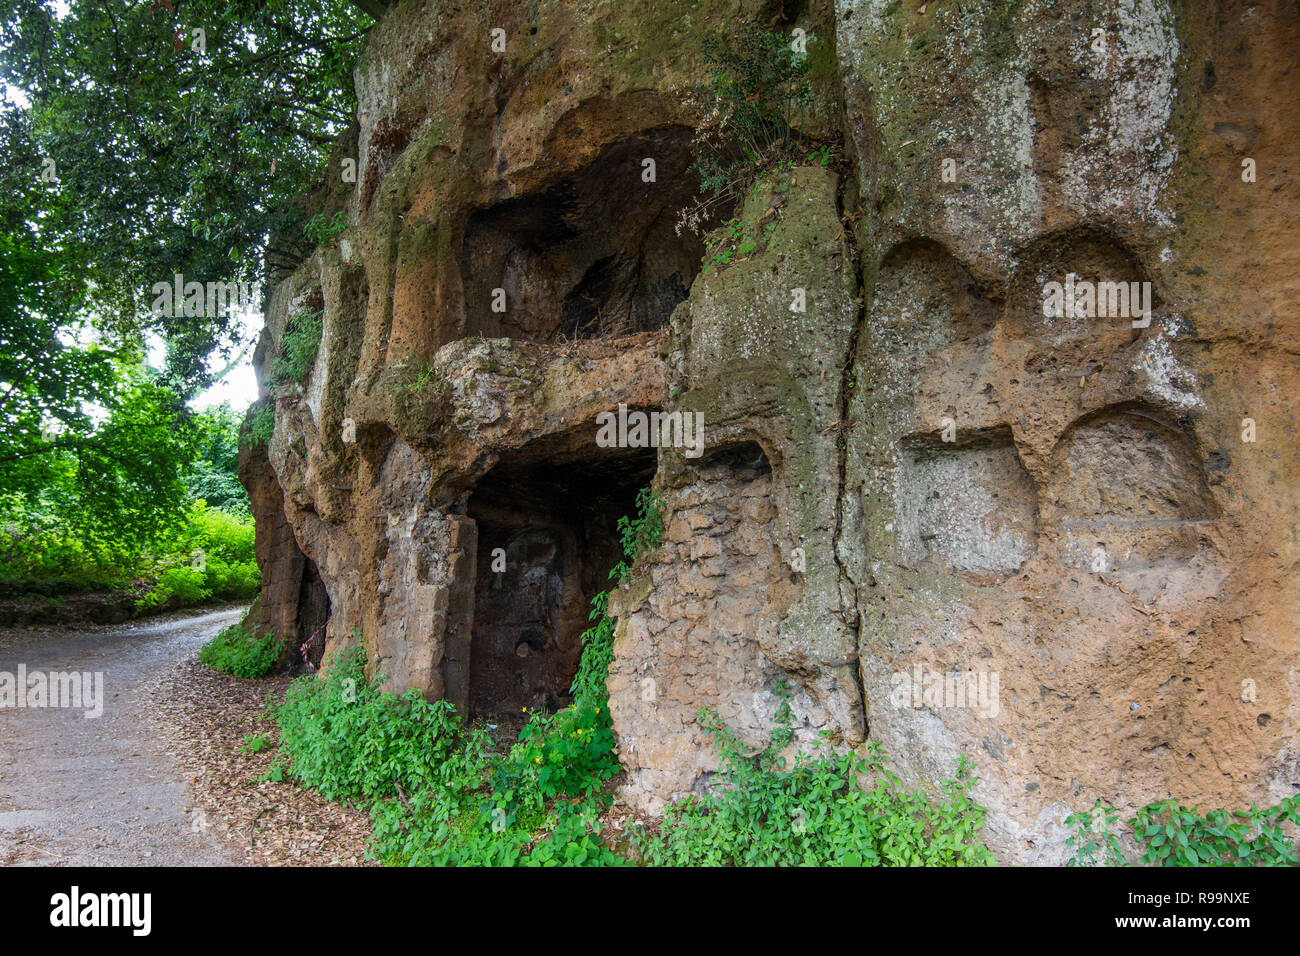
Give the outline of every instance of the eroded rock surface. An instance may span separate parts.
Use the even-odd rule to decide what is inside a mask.
[[[564,704],[590,600],[618,555],[616,520],[652,480],[668,504],[666,537],[610,602],[619,622],[609,686],[628,802],[653,809],[705,785],[718,763],[695,713],[707,705],[756,745],[772,732],[778,680],[790,686],[799,746],[824,734],[842,748],[877,741],[906,782],[934,789],[964,753],[978,763],[990,845],[1008,862],[1062,862],[1065,815],[1100,800],[1126,810],[1171,795],[1208,808],[1277,800],[1300,787],[1295,395],[1300,382],[1295,303],[1300,11],[1282,0],[1250,6],[1146,0],[1008,0],[971,4],[836,0],[791,16],[770,3],[545,3],[527,9],[402,4],[377,24],[358,74],[359,125],[341,138],[335,159],[356,158],[358,182],[330,188],[351,225],[272,294],[258,362],[265,368],[294,313],[321,309],[324,339],[307,381],[277,387],[275,435],[242,463],[257,515],[263,622],[304,643],[322,626],[327,653],[357,641],[393,691],[416,687],[475,716]],[[737,210],[747,254],[704,270],[704,244],[672,226],[699,188],[688,166],[702,40],[748,20],[808,32],[822,106],[809,132],[843,140],[845,163],[796,167],[766,177]],[[620,408],[702,414],[704,450],[600,447],[597,415]],[[1150,290],[1151,313],[1075,316],[1043,307],[1049,282],[1122,290]],[[506,53],[490,52],[489,30],[506,30]],[[921,693],[927,674],[940,676],[939,696]]]

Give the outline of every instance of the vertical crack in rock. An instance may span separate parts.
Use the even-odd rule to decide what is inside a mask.
[[[837,432],[838,468],[835,501],[835,521],[832,550],[841,580],[841,593],[846,585],[852,589],[852,621],[849,625],[853,635],[854,647],[852,669],[857,684],[862,714],[864,736],[869,738],[867,687],[863,679],[857,649],[859,645],[862,620],[858,605],[857,586],[844,563],[840,551],[843,523],[844,499],[848,488],[849,420],[854,388],[862,383],[855,382],[855,369],[860,338],[867,321],[868,309],[861,257],[854,222],[844,205],[845,193],[857,197],[857,171],[851,165],[849,170],[841,175],[852,176],[853,185],[840,191],[837,196],[837,209],[850,255],[850,263],[854,280],[853,300],[856,307],[854,322],[841,372],[840,389],[840,414]],[[869,588],[875,586],[869,561],[864,566]]]

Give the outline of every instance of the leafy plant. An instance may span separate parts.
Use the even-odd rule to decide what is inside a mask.
[[[348,225],[346,212],[342,211],[337,211],[332,219],[327,220],[324,214],[318,212],[304,225],[303,232],[308,242],[315,244],[322,244],[333,240],[346,230]]]
[[[813,150],[807,157],[807,162],[814,163],[823,167],[828,165],[830,158],[830,148],[829,144],[825,144]]]
[[[691,796],[667,809],[658,834],[636,833],[632,844],[647,863],[678,865],[986,865],[995,860],[978,838],[986,812],[970,796],[976,779],[965,757],[959,760],[955,777],[943,784],[946,799],[934,806],[921,794],[903,792],[873,743],[865,758],[832,752],[828,745],[814,757],[799,752],[788,770],[780,753],[794,737],[786,688],[777,684],[776,728],[767,746],[754,755],[710,708],[699,712],[700,723],[713,735],[722,761],[712,792],[702,797]],[[858,781],[869,773],[877,779],[869,789]]]
[[[1253,805],[1246,811],[1213,810],[1202,817],[1195,808],[1188,809],[1175,799],[1156,801],[1141,808],[1129,823],[1146,848],[1140,862],[1166,866],[1197,865],[1295,865],[1299,859],[1296,845],[1284,832],[1282,823],[1300,824],[1300,793],[1269,809],[1260,809]]]
[[[277,760],[292,777],[330,799],[362,798],[371,800],[458,778],[464,773],[468,751],[459,718],[448,701],[427,702],[415,688],[401,697],[383,693],[365,678],[362,648],[354,647],[337,655],[323,678],[308,674],[294,681],[281,705],[267,708],[280,727],[280,745]]]
[[[246,633],[241,625],[235,624],[222,631],[201,649],[199,657],[201,663],[216,670],[243,678],[257,678],[265,676],[273,667],[279,656],[282,645],[271,631],[261,636]]]
[[[1099,799],[1089,811],[1069,815],[1064,823],[1073,830],[1067,841],[1067,847],[1075,850],[1067,866],[1123,865],[1124,860],[1117,833],[1118,813],[1112,808],[1104,807]]]
[[[613,653],[614,620],[608,616],[609,592],[601,592],[593,598],[589,620],[594,622],[582,636],[583,651],[579,666],[570,690],[575,706],[608,710],[608,697],[605,685]],[[621,517],[617,524],[623,557],[610,571],[609,578],[619,583],[626,579],[633,562],[659,545],[664,531],[664,500],[648,487],[639,491],[636,499],[637,517]]]
[[[707,79],[694,90],[703,117],[692,142],[693,169],[699,174],[702,192],[708,197],[684,215],[681,225],[698,230],[716,204],[737,200],[762,172],[781,162],[804,140],[797,128],[811,101],[807,55],[793,49],[788,37],[751,23],[730,36],[708,38],[701,49],[707,65]]]
[[[604,784],[619,771],[605,685],[612,651],[613,622],[607,614],[609,592],[602,592],[592,601],[591,626],[583,635],[584,651],[572,688],[573,704],[556,714],[533,713],[510,750],[499,754],[485,731],[468,731],[447,701],[428,703],[415,690],[400,698],[380,692],[377,684],[367,681],[359,648],[337,656],[323,679],[312,674],[294,682],[282,706],[268,705],[268,715],[279,724],[281,744],[267,779],[291,777],[331,798],[369,801],[373,825],[370,855],[392,865],[619,865],[627,863],[600,840],[599,814],[610,804]],[[622,582],[636,558],[657,546],[664,530],[662,499],[646,488],[637,496],[638,515],[617,522],[624,558],[610,572],[611,579]]]
[[[304,310],[290,317],[281,336],[279,352],[273,364],[273,381],[303,382],[314,365],[321,341],[323,330],[323,313],[319,310]]]
[[[263,402],[253,406],[243,428],[241,435],[241,444],[251,448],[263,447],[267,445],[274,433],[275,423],[275,407],[273,402]]]
[[[249,754],[255,754],[269,749],[271,745],[268,737],[264,734],[250,733],[243,741],[240,749],[242,753]]]
[[[1159,800],[1141,807],[1128,822],[1144,851],[1137,862],[1167,866],[1217,866],[1294,865],[1300,861],[1297,844],[1285,833],[1284,824],[1300,825],[1300,794],[1294,795],[1265,810],[1252,805],[1248,811],[1211,810],[1202,817],[1198,809],[1186,807],[1177,799]],[[1068,843],[1076,851],[1069,865],[1098,865],[1103,854],[1105,866],[1126,864],[1116,835],[1110,831],[1119,818],[1117,811],[1098,802],[1088,812],[1071,814],[1065,822],[1073,831]]]

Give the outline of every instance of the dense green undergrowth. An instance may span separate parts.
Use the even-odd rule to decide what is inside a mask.
[[[241,624],[235,624],[222,631],[201,649],[199,657],[201,663],[216,670],[242,678],[261,678],[271,670],[279,656],[281,645],[272,632],[261,635],[248,633]]]
[[[609,785],[619,770],[605,684],[613,647],[614,623],[607,613],[609,593],[595,597],[580,666],[571,688],[572,704],[557,713],[535,713],[510,747],[500,748],[485,729],[468,728],[447,701],[428,702],[414,689],[401,697],[381,692],[377,683],[367,680],[359,647],[338,654],[325,675],[299,678],[279,705],[268,704],[268,716],[279,725],[280,745],[268,777],[279,780],[291,778],[329,798],[370,807],[373,828],[368,854],[387,865],[495,865],[764,864],[989,863],[993,859],[977,840],[984,813],[969,797],[974,781],[963,763],[943,802],[934,807],[919,794],[902,794],[874,751],[865,759],[825,752],[799,758],[786,770],[778,753],[794,739],[789,708],[782,697],[774,738],[757,757],[746,757],[733,733],[708,711],[700,716],[718,743],[723,762],[713,794],[673,807],[657,832],[636,832],[616,845],[602,830],[601,817],[613,801]],[[662,501],[647,489],[637,497],[638,516],[619,520],[624,558],[610,573],[616,584],[627,578],[632,561],[658,545],[664,529]],[[869,787],[860,781],[864,772],[878,777]]]
[[[864,758],[853,753],[839,754],[827,747],[817,754],[796,753],[790,767],[781,752],[793,738],[791,715],[784,687],[777,687],[781,700],[776,716],[777,727],[769,744],[755,756],[746,755],[744,743],[711,711],[701,713],[702,724],[713,734],[723,764],[710,792],[703,797],[692,796],[668,808],[657,833],[635,836],[633,846],[647,863],[665,865],[828,866],[993,865],[994,857],[979,840],[985,812],[970,795],[977,780],[964,757],[959,761],[955,777],[943,784],[944,800],[935,804],[918,791],[904,791],[873,743]]]
[[[7,559],[0,566],[0,597],[56,598],[74,593],[139,590],[144,594],[136,603],[139,609],[191,606],[213,600],[242,600],[254,597],[260,588],[260,573],[254,556],[254,528],[251,515],[208,506],[204,501],[190,502],[180,521],[164,529],[147,544],[126,537],[92,541],[78,531],[52,522],[20,528],[10,525],[4,545]]]
[[[49,441],[53,450],[28,462],[26,480],[21,475],[0,483],[0,598],[36,608],[64,603],[70,595],[108,592],[110,599],[134,597],[137,611],[188,606],[215,600],[244,600],[256,594],[261,584],[254,552],[254,525],[245,491],[237,479],[239,414],[224,405],[205,410],[150,421],[150,428],[139,435],[125,424],[105,424],[94,448],[61,449],[56,443],[73,439],[56,436]],[[137,460],[155,454],[157,432],[179,433],[175,446],[148,467]],[[82,459],[89,455],[125,462],[121,473],[106,478]],[[123,485],[134,504],[122,513]]]

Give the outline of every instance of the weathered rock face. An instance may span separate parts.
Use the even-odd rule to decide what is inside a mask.
[[[1125,810],[1170,795],[1204,806],[1272,801],[1300,787],[1300,644],[1296,641],[1297,467],[1292,411],[1300,375],[1295,292],[1300,8],[1281,0],[1252,6],[1125,0],[964,4],[839,0],[788,20],[769,3],[539,3],[534,12],[404,3],[377,25],[357,78],[361,115],[337,157],[357,159],[357,178],[334,195],[352,224],[271,296],[262,364],[298,309],[323,309],[324,341],[305,384],[280,386],[273,439],[243,463],[257,513],[265,622],[304,641],[327,611],[329,649],[361,640],[373,671],[479,716],[563,703],[578,660],[587,604],[618,555],[616,521],[652,479],[668,505],[666,537],[610,602],[620,621],[608,688],[630,802],[654,809],[706,783],[717,761],[695,714],[707,705],[755,744],[771,734],[778,680],[791,687],[798,746],[826,733],[841,748],[877,741],[906,782],[934,788],[964,752],[978,763],[990,843],[1005,861],[1061,862],[1066,814],[1101,800]],[[843,137],[847,162],[767,176],[738,209],[747,257],[702,271],[703,244],[672,226],[698,188],[687,167],[701,41],[748,19],[809,32],[824,109],[811,128]],[[701,415],[704,448],[606,448],[597,443],[597,415],[620,407]],[[1051,284],[1101,292],[1083,316],[1051,300]]]

